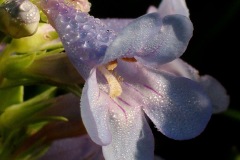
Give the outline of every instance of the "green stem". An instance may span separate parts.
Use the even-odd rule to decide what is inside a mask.
[[[2,61],[3,62],[5,57],[10,55],[12,52],[12,50],[10,46],[8,44],[2,52],[0,52],[0,86],[1,84],[4,80],[4,77],[2,72],[4,71],[1,69],[5,67],[1,65],[3,65]]]
[[[229,109],[227,110],[222,114],[233,119],[240,121],[240,111],[233,109]]]

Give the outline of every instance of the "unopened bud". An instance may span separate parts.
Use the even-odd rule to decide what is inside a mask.
[[[40,16],[38,8],[28,0],[9,0],[11,1],[7,1],[0,6],[0,31],[4,32],[4,33],[9,35],[14,38],[19,38],[33,35],[36,31],[38,27],[39,19],[40,21]]]

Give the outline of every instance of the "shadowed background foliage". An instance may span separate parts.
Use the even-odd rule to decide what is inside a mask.
[[[237,77],[240,69],[237,57],[240,51],[239,48],[240,26],[238,23],[240,15],[240,0],[231,0],[225,1],[221,0],[201,1],[186,0],[190,13],[190,19],[192,20],[194,27],[194,34],[185,53],[181,58],[182,58],[197,69],[199,70],[200,74],[207,74],[211,75],[220,81],[226,89],[229,95],[231,100],[229,108],[240,112],[240,108],[238,100],[240,86],[238,82],[239,80]],[[205,159],[232,160],[240,158],[240,131],[238,131],[240,126],[240,114],[235,117],[229,116],[226,113],[213,115],[205,131],[199,136],[194,139],[185,141],[177,141],[169,139],[164,136],[153,127],[154,132],[156,139],[156,148],[155,152],[163,158],[167,160],[184,159]],[[107,0],[89,0],[92,4],[91,11],[90,13],[94,16],[100,18],[135,18],[144,14],[146,11],[149,5],[153,5],[158,6],[160,0],[123,0],[119,1]]]

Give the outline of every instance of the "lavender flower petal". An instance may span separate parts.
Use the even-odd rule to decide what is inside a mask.
[[[110,122],[109,120],[109,125],[111,129],[112,137],[112,143],[106,146],[103,146],[103,151],[105,159],[124,160],[136,160],[134,159],[140,160],[153,159],[154,141],[152,133],[150,128],[143,114],[141,106],[142,99],[141,95],[133,88],[129,86],[122,84],[124,94],[117,98],[113,100],[115,104],[112,103],[109,112]]]
[[[147,12],[147,13],[151,13],[158,12],[158,8],[156,8],[156,7],[151,5],[151,6],[148,7]]]
[[[213,106],[213,113],[219,113],[225,111],[229,105],[229,96],[226,91],[226,90],[222,85],[221,83],[211,76],[209,75],[200,76],[197,70],[182,60],[181,59],[177,59],[169,63],[159,66],[158,69],[166,71],[177,76],[180,76],[188,78],[195,81],[203,86],[204,89],[208,95],[210,99]]]
[[[209,75],[205,75],[200,77],[200,82],[208,94],[213,106],[213,113],[219,113],[225,111],[229,105],[230,101],[230,99],[225,88],[223,87],[221,83],[216,80],[216,79]]]
[[[109,28],[102,22],[98,19],[91,16],[87,13],[80,12],[76,10],[73,6],[68,6],[64,0],[52,0],[50,1],[42,1],[41,6],[47,15],[51,23],[57,31],[63,43],[65,49],[69,57],[72,61],[74,60],[83,61],[93,66],[101,62],[102,59],[108,46],[113,40],[116,36],[115,32]]]
[[[189,17],[189,11],[186,4],[185,0],[164,0],[160,3],[159,8],[159,12],[162,18],[163,17],[164,17],[168,15],[178,14],[183,15],[187,17]]]
[[[101,20],[107,27],[112,29],[113,30],[117,33],[119,32],[130,23],[133,19],[120,19],[112,18],[109,18],[105,19],[101,19]]]
[[[108,102],[109,97],[101,92],[99,89],[97,82],[96,75],[96,71],[94,68],[84,86],[81,99],[81,113],[82,119],[87,131],[94,142],[100,145],[107,145],[112,142],[111,141],[111,135],[108,124],[108,108],[109,100]]]
[[[200,75],[199,77],[199,72],[193,67],[185,62],[179,58],[177,59],[175,59],[175,60],[160,66],[156,67],[157,69],[162,70],[166,72],[168,72],[175,75],[175,76],[179,76],[188,78],[195,81],[199,81]]]
[[[147,65],[160,65],[169,62],[182,55],[185,50],[192,35],[193,28],[192,24],[190,20],[184,16],[178,15],[173,15],[167,16],[162,19],[158,13],[150,13],[138,18],[134,20],[118,34],[117,38],[111,43],[107,50],[102,63],[105,63],[112,60],[116,59],[120,57],[134,57],[143,63]]]
[[[199,84],[191,80],[186,78],[173,76],[173,75],[146,68],[142,66],[137,63],[133,64],[126,62],[120,62],[118,68],[118,74],[123,77],[125,81],[135,87],[143,96],[143,108],[148,117],[152,120],[158,129],[165,135],[171,138],[180,140],[193,138],[200,134],[205,128],[211,116],[212,112],[212,107],[207,95]],[[140,77],[137,80],[136,77]]]
[[[94,142],[103,146],[104,157],[107,159],[127,159],[146,159],[146,157],[153,157],[153,152],[150,152],[154,149],[153,142],[153,136],[149,127],[143,115],[141,106],[142,99],[141,95],[137,91],[130,87],[123,84],[122,87],[124,94],[118,97],[112,98],[109,97],[108,93],[106,93],[104,88],[108,87],[98,75],[98,81],[96,78],[96,72],[94,69],[91,74],[84,87],[81,102],[81,113],[83,121],[88,132],[90,136]],[[127,96],[131,94],[131,97]],[[99,82],[97,85],[97,81]]]

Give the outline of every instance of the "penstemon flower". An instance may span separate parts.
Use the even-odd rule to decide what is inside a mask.
[[[171,139],[181,140],[193,138],[199,135],[205,128],[212,114],[213,110],[219,111],[228,105],[228,98],[223,87],[213,77],[208,77],[202,78],[197,74],[195,69],[178,59],[185,51],[192,36],[193,27],[189,17],[188,9],[184,0],[163,0],[158,9],[154,8],[150,8],[149,13],[133,20],[110,19],[102,20],[97,19],[71,4],[71,0],[42,0],[39,5],[48,17],[49,21],[57,31],[67,54],[72,63],[81,75],[86,81],[81,98],[81,115],[87,131],[93,141],[102,146],[104,158],[108,160],[116,159],[153,159],[154,155],[154,141],[152,133],[146,119],[145,115],[153,122],[158,130]],[[218,88],[219,93],[214,93],[210,92],[208,83],[212,88]],[[219,103],[216,97],[220,97],[224,103]]]

